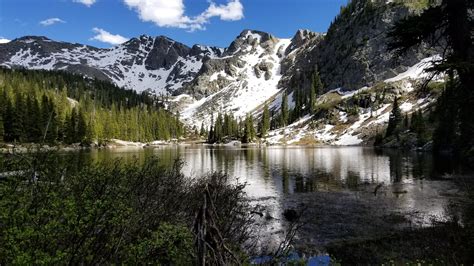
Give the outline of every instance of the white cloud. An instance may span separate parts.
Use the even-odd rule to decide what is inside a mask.
[[[211,3],[207,10],[202,14],[198,17],[202,17],[207,20],[213,17],[220,17],[221,20],[230,21],[234,21],[239,20],[243,18],[243,6],[240,2],[239,0],[234,0],[229,2],[228,1],[227,5],[218,5],[218,7],[215,3],[211,2]]]
[[[11,41],[11,40],[1,37],[0,38],[0,44],[7,43]]]
[[[97,0],[73,0],[73,2],[80,3],[81,3],[87,6],[88,7],[89,7],[94,4]]]
[[[187,29],[191,31],[198,30],[204,30],[205,26],[212,17],[218,17],[222,20],[231,21],[239,20],[243,18],[243,6],[240,2],[240,0],[229,0],[227,4],[217,5],[213,2],[211,2],[208,8],[198,16],[192,17],[185,15],[185,6],[182,0],[123,0],[126,5],[138,13],[141,20],[152,22],[161,27],[171,27]]]
[[[51,18],[38,22],[42,25],[45,26],[49,26],[59,23],[65,23],[65,21],[59,18]]]
[[[108,32],[102,29],[98,28],[93,28],[92,30],[96,33],[98,34],[91,38],[91,40],[96,40],[102,42],[109,43],[107,44],[117,45],[126,42],[128,39],[122,36],[117,34],[115,35]]]

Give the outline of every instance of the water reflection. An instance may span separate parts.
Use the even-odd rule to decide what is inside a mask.
[[[279,147],[258,148],[189,146],[165,146],[165,147],[141,149],[103,150],[82,153],[80,156],[74,155],[78,167],[86,162],[110,160],[116,158],[121,158],[126,161],[142,161],[149,156],[156,155],[164,166],[171,165],[176,158],[182,158],[185,162],[183,170],[184,174],[197,177],[212,171],[222,171],[248,184],[246,188],[248,195],[255,201],[268,207],[270,215],[278,220],[283,210],[296,195],[308,195],[310,203],[312,195],[331,206],[335,206],[333,212],[340,212],[341,216],[348,215],[343,218],[350,221],[352,213],[344,214],[346,202],[341,201],[339,196],[333,197],[333,193],[343,193],[344,199],[349,199],[357,203],[363,198],[366,204],[374,205],[379,204],[377,208],[386,209],[405,214],[416,214],[412,222],[429,223],[433,217],[441,221],[447,217],[446,208],[450,199],[444,195],[458,193],[453,183],[438,179],[444,174],[454,171],[453,163],[445,158],[440,160],[426,153],[402,152],[394,150],[375,150],[371,148],[353,147],[323,147],[319,148]],[[282,224],[274,223],[272,227],[276,232],[282,228]],[[381,188],[379,193],[372,193],[379,184]],[[355,197],[346,197],[348,193]],[[370,212],[366,215],[376,215]]]
[[[143,162],[145,158],[153,155],[158,157],[164,166],[171,165],[176,158],[182,158],[185,162],[183,171],[186,175],[197,176],[215,171],[221,171],[248,183],[249,192],[251,196],[262,197],[303,192],[328,191],[341,189],[352,190],[359,190],[361,185],[374,184],[380,184],[391,185],[401,183],[409,183],[415,180],[436,179],[446,173],[451,173],[454,169],[450,161],[445,159],[436,161],[431,155],[424,153],[404,153],[394,150],[375,150],[371,148],[354,147],[302,148],[281,147],[253,148],[190,146],[167,146],[156,148],[138,149],[128,148],[109,150],[98,150],[68,155],[68,164],[74,164],[78,167],[90,162],[109,161],[120,157],[125,162],[139,161]]]

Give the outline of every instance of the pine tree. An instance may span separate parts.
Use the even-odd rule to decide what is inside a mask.
[[[422,146],[427,142],[426,129],[425,119],[424,118],[421,110],[422,109],[418,110],[417,119],[417,126],[416,130],[417,138],[417,144],[418,146]]]
[[[86,141],[87,131],[87,126],[85,118],[83,113],[81,109],[78,110],[77,117],[76,116],[77,122],[76,131],[75,142],[79,142],[82,143]]]
[[[23,127],[24,133],[28,142],[39,142],[41,139],[41,114],[39,106],[37,100],[30,95],[26,99],[26,115],[24,118],[24,123]]]
[[[5,103],[5,109],[3,117],[4,132],[3,139],[6,142],[11,142],[15,141],[18,136],[16,135],[14,127],[15,127],[14,122],[15,124],[14,118],[15,120],[13,106],[9,98],[6,98]]]
[[[65,133],[66,133],[65,139],[66,143],[71,144],[75,142],[77,140],[76,135],[76,121],[77,123],[76,114],[76,108],[73,108],[72,111],[69,116],[66,117]]]
[[[312,84],[310,92],[310,110],[312,114],[315,110],[316,100],[317,95],[320,94],[323,88],[323,87],[318,71],[315,71],[312,77]]]
[[[402,120],[401,110],[400,109],[398,103],[398,99],[399,98],[395,97],[393,104],[391,113],[390,113],[388,125],[386,132],[386,137],[393,136],[391,135],[396,135],[398,138],[399,131],[399,127]]]
[[[405,113],[404,121],[403,122],[404,128],[405,130],[409,129],[410,125],[409,127],[409,120],[408,113],[409,112]]]
[[[221,113],[218,113],[218,114],[215,125],[214,130],[214,142],[220,142],[222,141],[224,136],[223,135],[223,119]]]
[[[265,104],[262,116],[261,127],[260,134],[262,138],[266,137],[267,133],[270,128],[270,115],[268,105],[269,104]]]
[[[176,138],[180,138],[184,133],[182,123],[180,121],[180,115],[179,110],[176,114],[174,122],[175,123],[176,131]]]
[[[284,92],[282,96],[281,111],[281,126],[285,126],[288,124],[289,116],[288,101],[286,92]]]
[[[207,142],[210,143],[214,143],[215,141],[214,130],[213,125],[211,125],[209,130]]]
[[[295,89],[293,93],[293,98],[295,102],[295,106],[290,116],[291,117],[291,121],[295,121],[301,116],[303,107],[303,94],[299,89]]]
[[[0,86],[0,113],[3,119],[3,138],[11,142],[15,141],[22,142],[26,141],[35,142],[45,141],[52,143],[57,141],[72,142],[77,142],[79,137],[75,136],[72,140],[71,109],[76,105],[76,113],[78,108],[85,121],[79,128],[79,120],[76,121],[75,130],[86,128],[86,140],[96,139],[117,138],[128,140],[151,140],[157,138],[169,139],[171,135],[176,136],[184,133],[184,128],[179,119],[155,104],[155,100],[147,96],[120,89],[106,82],[85,80],[81,77],[65,73],[25,70],[16,70],[0,69],[0,79],[4,86]]]
[[[397,22],[388,36],[392,39],[388,49],[396,51],[398,55],[404,54],[412,47],[420,44],[438,46],[440,37],[446,41],[446,55],[429,70],[439,72],[456,73],[458,83],[450,85],[457,92],[452,94],[455,100],[453,105],[447,105],[443,112],[450,113],[450,117],[441,115],[434,137],[435,149],[442,149],[455,150],[470,157],[474,157],[471,153],[474,149],[474,117],[471,112],[474,105],[474,94],[472,87],[474,80],[474,46],[472,39],[472,9],[473,5],[471,0],[441,0],[421,12],[407,17]],[[445,126],[453,126],[448,128]],[[447,132],[453,130],[455,132]]]
[[[12,124],[11,128],[12,132],[12,141],[18,142],[22,142],[26,139],[24,127],[25,115],[25,110],[26,108],[20,93],[16,93],[15,96],[15,104],[13,108],[11,109],[12,115]]]
[[[12,140],[14,141],[21,142],[26,141],[27,137],[26,134],[27,130],[25,128],[26,122],[25,124],[26,116],[26,106],[23,100],[22,96],[18,91],[15,95],[15,106],[13,109],[13,125],[12,130],[14,139]]]
[[[204,122],[202,122],[199,135],[201,136],[205,136],[206,135],[206,131],[205,127]]]
[[[248,143],[252,142],[255,137],[255,131],[253,123],[253,119],[251,115],[247,114],[245,121],[243,137],[242,138],[242,142],[244,143]]]

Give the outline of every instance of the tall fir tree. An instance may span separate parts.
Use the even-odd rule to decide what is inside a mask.
[[[392,110],[389,117],[389,120],[386,132],[386,137],[388,137],[394,135],[398,137],[399,135],[399,130],[400,124],[402,121],[402,117],[400,107],[399,109],[398,98],[396,97],[395,96],[394,101],[392,106]]]
[[[4,131],[3,140],[6,142],[12,142],[16,140],[17,140],[18,136],[17,137],[14,127],[15,129],[15,121],[13,104],[9,98],[6,98],[5,103],[5,107],[3,115],[3,119]]]
[[[289,117],[288,98],[286,92],[287,91],[285,91],[282,96],[281,109],[281,126],[286,126],[288,125]]]
[[[223,135],[223,119],[221,113],[218,113],[218,114],[215,125],[214,131],[214,138],[215,138],[213,142],[221,142],[224,136]]]
[[[270,129],[270,114],[268,106],[268,104],[265,104],[262,116],[261,127],[260,134],[262,138],[266,137],[267,134],[269,129]]]
[[[77,113],[77,122],[75,138],[75,142],[79,142],[82,143],[86,141],[87,131],[87,124],[83,113],[81,109],[79,109]]]
[[[76,117],[77,115],[76,108],[73,108],[71,112],[67,117],[66,119],[65,130],[66,134],[65,139],[66,143],[71,144],[75,142],[76,142],[77,138],[76,137],[76,126],[77,121]]]
[[[253,123],[253,119],[251,115],[249,114],[247,114],[244,124],[244,131],[242,139],[243,144],[244,143],[249,143],[253,141],[255,137],[255,131]]]
[[[310,93],[310,104],[309,102],[310,107],[310,111],[312,114],[315,110],[316,100],[317,95],[321,93],[323,88],[323,86],[318,71],[315,71],[313,74],[312,79],[312,83]]]
[[[206,134],[206,130],[204,122],[204,120],[201,125],[200,131],[199,135],[201,136],[205,136]]]

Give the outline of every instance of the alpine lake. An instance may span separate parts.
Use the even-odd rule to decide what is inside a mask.
[[[112,161],[118,158],[124,162],[143,162],[147,157],[156,156],[164,167],[171,167],[177,158],[185,162],[182,171],[187,176],[198,178],[211,172],[218,171],[227,173],[234,182],[246,183],[245,190],[252,204],[258,207],[260,215],[259,225],[261,246],[268,248],[277,248],[288,232],[289,223],[284,214],[286,210],[294,210],[300,216],[301,226],[293,240],[295,249],[302,252],[321,253],[327,252],[325,247],[344,241],[354,241],[388,235],[399,230],[405,230],[429,228],[437,224],[452,221],[462,224],[466,216],[466,206],[465,181],[459,181],[456,177],[460,175],[464,177],[460,180],[472,180],[473,175],[460,168],[454,160],[448,157],[438,158],[424,152],[377,149],[370,147],[327,147],[273,146],[263,147],[249,146],[163,145],[163,146],[139,148],[122,148],[68,152],[64,154],[65,161],[78,167],[88,163]]]

